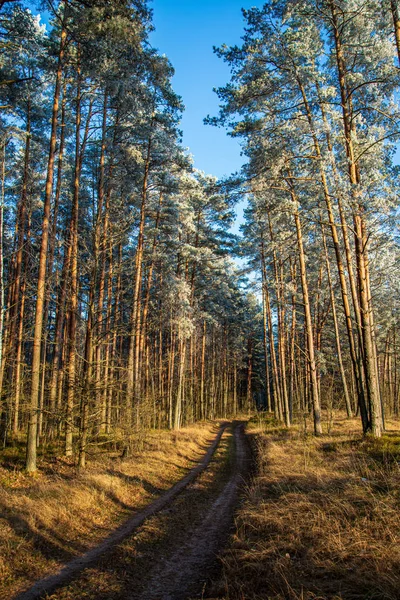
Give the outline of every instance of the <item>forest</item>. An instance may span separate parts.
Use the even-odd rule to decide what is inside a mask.
[[[232,198],[213,177],[197,171],[180,145],[178,123],[182,104],[171,88],[172,66],[149,45],[150,14],[144,3],[110,2],[61,2],[53,16],[53,27],[48,35],[36,16],[18,3],[5,4],[2,9],[3,68],[2,73],[3,130],[2,135],[3,186],[2,289],[3,304],[1,331],[2,444],[23,430],[27,436],[27,471],[36,471],[36,446],[44,441],[62,437],[66,456],[78,453],[80,467],[85,465],[86,446],[95,437],[117,431],[127,447],[136,427],[175,427],[195,420],[224,416],[238,410],[239,403],[251,402],[252,354],[246,355],[259,326],[257,303],[242,290],[241,277],[230,254],[236,243],[228,228],[234,219]]]
[[[271,0],[243,10],[244,27],[239,45],[215,47],[214,52],[229,68],[231,80],[217,90],[219,113],[204,116],[205,127],[221,127],[241,144],[243,168],[222,179],[199,170],[182,140],[181,123],[184,104],[172,87],[173,65],[152,45],[153,9],[146,0],[47,0],[39,3],[8,0],[0,2],[0,464],[35,485],[53,460],[79,477],[106,452],[134,463],[147,443],[203,444],[215,424],[232,422],[228,454],[235,447],[239,462],[246,456],[240,422],[250,421],[251,453],[266,452],[265,430],[309,441],[314,449],[328,444],[336,421],[368,449],[400,457],[400,439],[395,438],[400,410],[400,332],[399,139],[400,8],[396,0]],[[278,586],[270,595],[232,595],[228,598],[357,598],[353,595],[297,595]],[[246,204],[240,235],[233,232],[238,202]],[[356,597],[399,598],[394,590],[378,595]]]

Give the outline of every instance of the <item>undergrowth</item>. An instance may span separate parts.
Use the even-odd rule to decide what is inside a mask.
[[[357,432],[359,425],[356,420],[334,419],[330,433],[316,439],[300,425],[291,431],[282,429],[269,419],[258,422],[256,417],[248,427],[255,439],[257,471],[237,518],[237,528],[232,543],[223,556],[224,592],[219,594],[230,600],[365,600],[369,599],[396,600],[400,599],[400,436],[394,429],[399,424],[387,423],[390,430],[379,440],[364,438]]]
[[[128,459],[122,460],[120,452],[104,450],[92,456],[85,472],[78,472],[72,462],[54,454],[47,460],[41,460],[39,473],[34,477],[26,475],[20,467],[20,450],[17,445],[6,450],[0,463],[0,598],[9,598],[38,579],[56,570],[62,564],[83,553],[106,537],[109,532],[136,510],[147,504],[185,474],[203,455],[216,430],[216,425],[208,424],[184,428],[177,432],[159,431],[149,432],[145,442]]]

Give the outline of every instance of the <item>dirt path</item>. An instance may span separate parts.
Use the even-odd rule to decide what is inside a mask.
[[[209,578],[209,568],[215,567],[217,551],[224,545],[230,532],[240,484],[247,469],[248,450],[242,422],[222,425],[202,461],[182,479],[165,493],[118,528],[103,542],[82,556],[65,565],[59,572],[39,581],[27,591],[19,594],[14,600],[38,600],[43,597],[55,600],[77,600],[81,598],[100,600],[177,600],[201,594],[202,583]]]
[[[240,484],[247,469],[248,451],[242,424],[236,426],[234,430],[235,446],[235,461],[231,477],[210,507],[201,523],[175,553],[163,564],[157,565],[150,576],[147,587],[139,596],[134,593],[126,599],[155,600],[180,600],[197,595],[201,590],[201,583],[207,570],[214,562],[218,551],[224,543],[229,532],[237,499]]]
[[[55,589],[66,584],[74,578],[82,571],[94,563],[129,536],[149,518],[165,508],[207,468],[219,444],[228,423],[224,423],[221,427],[201,462],[166,492],[111,533],[103,542],[86,553],[65,565],[61,570],[54,574],[38,581],[32,587],[16,596],[14,600],[38,600],[51,594]]]

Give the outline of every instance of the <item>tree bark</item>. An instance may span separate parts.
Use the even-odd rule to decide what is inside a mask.
[[[372,434],[376,437],[380,437],[382,432],[382,419],[373,338],[373,320],[369,285],[368,260],[366,252],[368,242],[364,220],[364,210],[360,200],[360,177],[359,168],[356,162],[353,144],[354,133],[351,126],[351,115],[349,109],[346,82],[346,68],[341,39],[341,30],[338,20],[337,11],[333,0],[328,0],[332,17],[337,69],[341,99],[345,146],[349,167],[349,175],[353,206],[353,218],[357,272],[358,293],[360,304],[362,335],[363,361],[366,379],[366,388],[370,417],[370,425]]]
[[[46,289],[46,273],[49,229],[51,199],[53,183],[57,130],[58,112],[64,56],[67,37],[65,25],[66,17],[64,13],[60,42],[52,114],[50,143],[45,192],[41,242],[40,249],[38,279],[36,301],[34,333],[32,359],[31,391],[30,398],[30,412],[27,441],[26,467],[27,473],[34,473],[37,468],[37,432],[39,397],[41,349],[43,313]]]
[[[301,223],[299,213],[296,207],[294,211],[294,218],[295,222],[299,255],[300,275],[303,295],[303,299],[305,318],[305,328],[308,357],[307,363],[310,371],[310,387],[313,410],[314,426],[314,431],[315,435],[322,435],[320,399],[318,393],[318,384],[317,369],[314,350],[313,330],[307,278],[303,241]],[[291,195],[295,208],[298,204],[296,195],[291,187]]]

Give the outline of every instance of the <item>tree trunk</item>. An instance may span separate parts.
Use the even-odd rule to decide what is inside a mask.
[[[296,227],[297,241],[299,254],[300,274],[303,295],[303,299],[305,318],[305,328],[308,357],[308,364],[310,372],[310,390],[313,409],[314,427],[314,431],[315,435],[322,435],[321,414],[320,401],[318,393],[318,384],[317,369],[314,350],[313,330],[307,278],[301,223],[299,213],[296,207],[294,214],[294,218]],[[297,207],[298,202],[293,190],[291,188],[291,195],[294,205]]]
[[[272,401],[271,394],[269,365],[268,342],[267,335],[268,323],[267,306],[265,288],[267,284],[266,279],[265,257],[264,248],[264,242],[262,239],[261,246],[261,259],[262,281],[262,291],[263,313],[263,338],[264,350],[265,372],[266,409],[269,413],[272,409]]]
[[[325,255],[327,276],[331,302],[332,315],[334,326],[335,337],[339,368],[340,370],[347,414],[350,419],[352,416],[352,408],[350,396],[348,389],[346,377],[343,363],[338,322],[336,310],[335,297],[331,274],[329,258],[323,224],[321,227]]]
[[[142,188],[140,212],[138,238],[135,259],[135,279],[133,295],[133,302],[131,316],[131,327],[129,351],[128,362],[127,387],[127,402],[132,405],[133,401],[139,402],[140,390],[139,374],[140,358],[139,354],[140,348],[140,335],[141,313],[140,300],[141,296],[142,274],[144,246],[144,230],[148,182],[150,166],[151,150],[151,136],[149,136],[147,147],[147,152],[144,171]]]
[[[80,147],[81,141],[80,137],[81,121],[81,75],[79,61],[79,48],[78,50],[76,105],[75,138],[75,157],[72,210],[69,233],[69,240],[71,248],[70,293],[69,300],[69,328],[68,337],[69,341],[67,398],[66,413],[65,442],[65,454],[68,458],[73,455],[73,429],[74,407],[76,400],[77,393],[76,378],[76,360],[77,356],[76,339],[78,304],[78,230],[80,175],[81,165]]]
[[[346,68],[341,39],[341,29],[339,25],[337,11],[333,1],[329,0],[332,18],[338,77],[341,99],[345,146],[349,167],[349,175],[353,206],[353,218],[357,271],[358,295],[360,302],[362,337],[363,359],[366,381],[366,389],[370,414],[371,430],[374,437],[380,437],[382,430],[382,419],[373,338],[373,319],[370,299],[371,295],[369,287],[368,260],[366,253],[368,239],[365,231],[364,214],[363,208],[360,202],[360,175],[358,166],[356,162],[353,144],[354,133],[351,126],[351,116],[348,104],[349,97],[346,85]]]
[[[398,0],[390,0],[392,17],[393,18],[394,30],[395,40],[399,63],[400,65],[400,16],[398,4]]]
[[[32,359],[31,392],[30,399],[30,412],[27,442],[26,467],[27,472],[32,473],[36,471],[37,447],[36,448],[37,436],[38,410],[39,400],[40,372],[41,348],[43,317],[43,312],[46,289],[46,273],[49,229],[51,199],[53,183],[57,128],[58,112],[65,47],[67,39],[67,34],[65,26],[66,17],[64,13],[61,35],[52,111],[51,132],[46,184],[45,188],[44,207],[42,226],[42,233],[40,249],[34,332]]]

